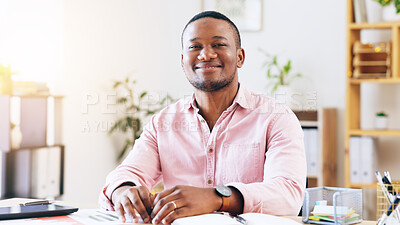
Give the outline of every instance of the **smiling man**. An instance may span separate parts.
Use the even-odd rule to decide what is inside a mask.
[[[100,196],[100,203],[104,208],[116,211],[124,221],[126,215],[137,220],[136,211],[145,222],[169,224],[177,218],[219,211],[223,211],[235,214],[250,212],[266,213],[276,215],[297,215],[302,203],[306,177],[306,166],[302,131],[299,122],[291,110],[268,97],[252,93],[238,82],[238,68],[242,67],[246,56],[241,46],[240,34],[233,22],[218,12],[208,11],[197,14],[187,24],[182,33],[182,49],[181,64],[188,80],[195,89],[192,97],[183,99],[169,106],[153,117],[127,157],[117,168],[108,175],[105,186]],[[162,180],[166,189],[156,196],[151,195],[149,190]]]

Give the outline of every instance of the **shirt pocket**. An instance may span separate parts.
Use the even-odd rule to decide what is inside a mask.
[[[262,181],[263,171],[263,155],[260,151],[260,143],[253,143],[251,144],[224,144],[223,148],[222,159],[222,163],[223,179],[224,183],[235,182],[249,183],[258,182]]]

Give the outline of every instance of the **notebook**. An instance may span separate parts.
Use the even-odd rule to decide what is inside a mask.
[[[215,213],[211,214],[207,214],[195,216],[180,218],[175,220],[172,225],[228,225],[241,225],[245,224],[240,222],[235,218],[225,214]],[[288,218],[281,217],[264,214],[256,213],[247,213],[239,215],[247,221],[246,225],[274,225],[278,224],[283,225],[296,225],[301,224],[295,221]]]

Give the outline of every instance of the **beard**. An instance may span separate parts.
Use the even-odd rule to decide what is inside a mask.
[[[219,79],[209,80],[200,79],[196,76],[192,79],[190,79],[187,75],[187,78],[190,84],[195,88],[205,92],[212,92],[220,90],[231,84],[235,77],[235,76],[237,69],[235,69],[235,70],[231,76],[227,77],[220,76]]]

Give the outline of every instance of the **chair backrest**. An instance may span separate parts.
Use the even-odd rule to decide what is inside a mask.
[[[302,216],[302,212],[303,206],[302,206],[298,215],[298,216]],[[308,177],[306,177],[306,188],[308,188]]]

